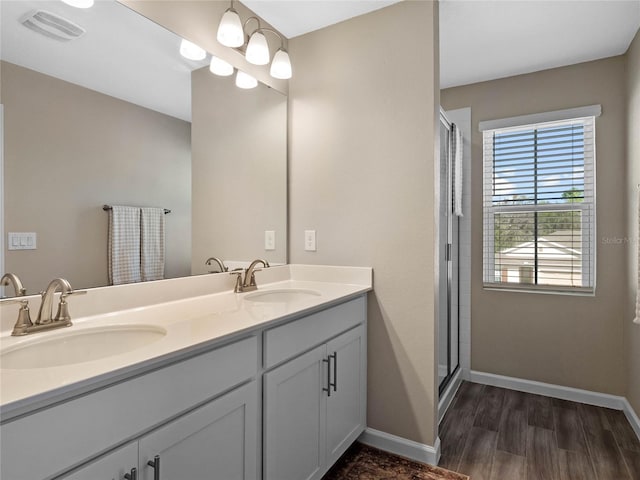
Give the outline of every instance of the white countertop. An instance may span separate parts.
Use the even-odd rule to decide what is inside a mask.
[[[288,279],[259,285],[259,292],[281,289],[304,289],[320,293],[288,302],[265,303],[247,300],[254,292],[236,294],[229,290],[116,311],[74,318],[72,327],[37,333],[21,337],[12,337],[6,330],[0,337],[0,352],[13,350],[22,345],[95,330],[138,325],[152,326],[167,333],[151,343],[112,356],[68,365],[14,369],[4,368],[0,360],[0,411],[4,420],[151,369],[240,337],[253,331],[339,303],[372,290],[371,269],[358,268],[355,275],[346,267],[338,267],[333,272],[330,267],[286,266]]]

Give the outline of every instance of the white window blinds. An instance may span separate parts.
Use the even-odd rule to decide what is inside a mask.
[[[483,218],[484,238],[484,284],[492,287],[581,291],[592,292],[595,286],[595,117],[584,117],[574,119],[485,130],[483,136],[484,180]]]

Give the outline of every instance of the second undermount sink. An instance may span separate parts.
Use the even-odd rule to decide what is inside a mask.
[[[258,291],[247,295],[243,298],[253,302],[272,303],[291,303],[320,296],[320,292],[308,289],[274,289],[270,290]]]
[[[0,354],[0,369],[20,369],[43,368],[82,363],[109,357],[132,351],[162,339],[168,333],[162,328],[151,325],[116,325],[73,331],[73,327],[61,334],[54,337],[40,338],[34,338],[25,343],[4,349]]]

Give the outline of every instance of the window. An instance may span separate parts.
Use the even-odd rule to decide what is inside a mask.
[[[597,106],[481,123],[483,135],[484,185],[483,216],[484,240],[484,282],[487,287],[535,290],[593,292],[595,286],[595,118],[601,109]],[[574,113],[592,115],[569,118]],[[537,120],[529,123],[522,120]]]

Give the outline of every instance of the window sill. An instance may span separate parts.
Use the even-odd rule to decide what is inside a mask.
[[[484,290],[507,292],[558,295],[590,297],[595,297],[595,288],[563,288],[543,286],[534,287],[530,286],[520,286],[509,284],[483,283]]]

